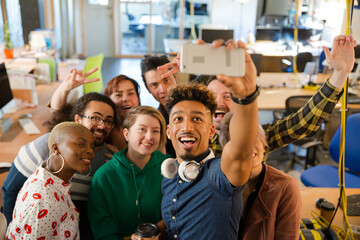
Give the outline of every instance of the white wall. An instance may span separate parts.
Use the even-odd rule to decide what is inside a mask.
[[[255,31],[256,18],[257,8],[257,1],[251,0],[247,3],[241,4],[233,0],[214,0],[213,2],[211,19],[211,23],[216,24],[221,24],[226,25],[230,28],[235,30],[234,33],[234,39],[247,39],[247,35],[250,30],[253,34]]]
[[[360,44],[360,26],[359,22],[360,18],[360,9],[356,8],[353,9],[352,28],[352,34],[354,38],[357,42],[357,44]],[[346,10],[344,10],[342,26],[341,27],[341,34],[345,34],[346,28]]]
[[[86,52],[86,56],[96,55],[102,53],[103,53],[105,57],[113,57],[115,52],[114,49],[114,41],[113,20],[112,5],[112,1],[109,1],[109,6],[93,5],[89,5],[87,0],[85,2],[85,32]]]

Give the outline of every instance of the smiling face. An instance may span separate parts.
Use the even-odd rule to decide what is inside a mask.
[[[129,129],[125,128],[124,131],[124,136],[128,143],[128,151],[132,153],[136,152],[138,155],[145,156],[150,155],[158,148],[160,140],[161,134],[161,128],[160,123],[158,119],[152,116],[145,114],[137,114],[135,122]]]
[[[71,171],[84,173],[88,171],[91,161],[94,157],[94,138],[90,131],[82,128],[77,128],[61,136],[61,142],[57,144],[57,149],[63,157],[65,161],[64,169],[67,169]]]
[[[233,102],[231,98],[230,92],[226,86],[221,82],[218,80],[213,80],[208,84],[207,88],[215,93],[216,97],[217,108],[213,117],[213,121],[216,131],[217,135],[218,134],[220,133],[220,129],[221,121],[226,113],[232,111],[233,107]]]
[[[176,80],[174,76],[170,75],[172,76],[165,78],[160,77],[168,71],[169,70],[150,70],[144,74],[146,83],[146,86],[149,91],[158,102],[165,108],[168,91],[168,89],[176,85]]]
[[[167,131],[167,134],[171,140],[179,162],[184,161],[182,160],[188,161],[192,160],[196,157],[205,152],[208,147],[209,140],[215,133],[214,125],[212,123],[210,111],[201,103],[196,101],[192,101],[184,100],[186,101],[181,101],[174,105],[169,115],[170,119]]]
[[[77,115],[75,115],[75,121],[81,124],[91,131],[94,138],[94,141],[96,148],[95,150],[99,150],[103,145],[110,132],[112,128],[110,127],[105,126],[104,122],[97,126],[93,125],[91,119],[87,118]],[[105,120],[114,120],[114,115],[113,108],[109,105],[103,102],[94,101],[90,101],[87,105],[87,106],[84,112],[84,115],[90,117],[98,117]]]
[[[131,109],[131,108],[135,107],[139,105],[139,101],[138,96],[137,97],[135,86],[128,80],[124,79],[119,82],[118,83],[116,89],[112,92],[110,96],[111,100],[115,103],[120,114],[121,114],[124,118],[127,114]]]

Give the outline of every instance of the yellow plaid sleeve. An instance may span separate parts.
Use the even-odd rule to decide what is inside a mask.
[[[262,125],[265,131],[269,147],[266,148],[266,154],[291,143],[317,131],[321,124],[331,113],[342,94],[341,90],[336,88],[330,84],[328,80],[327,80],[314,96],[297,112],[286,117],[278,121],[268,124]]]

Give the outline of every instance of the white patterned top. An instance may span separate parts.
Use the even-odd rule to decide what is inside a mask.
[[[63,180],[43,168],[44,164],[42,164],[35,173],[30,176],[24,184],[17,197],[16,204],[13,213],[13,219],[8,228],[6,235],[8,239],[36,239],[40,240],[51,239],[79,239],[80,235],[79,228],[79,214],[70,197],[70,184],[65,183]]]

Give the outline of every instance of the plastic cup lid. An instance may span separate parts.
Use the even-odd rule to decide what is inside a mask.
[[[149,223],[145,223],[138,225],[135,232],[138,236],[145,238],[149,238],[157,236],[160,234],[160,230],[159,229],[155,224]]]

